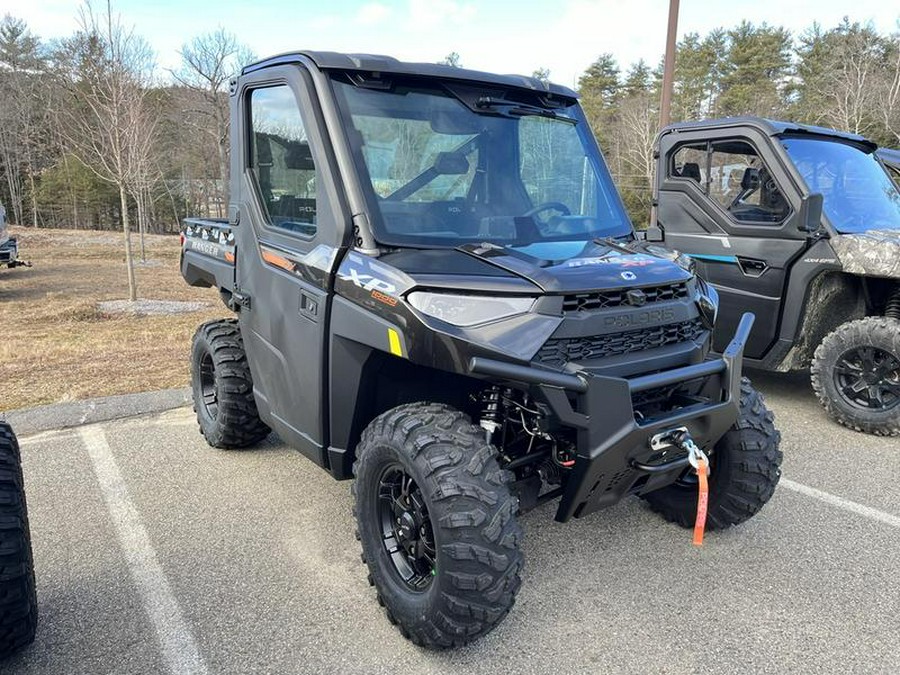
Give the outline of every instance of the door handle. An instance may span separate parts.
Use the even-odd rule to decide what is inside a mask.
[[[763,275],[769,268],[768,264],[763,260],[738,256],[737,260],[739,267],[744,275],[750,277],[757,278]]]
[[[318,321],[319,301],[311,294],[302,290],[300,291],[299,312],[300,314],[314,321]]]

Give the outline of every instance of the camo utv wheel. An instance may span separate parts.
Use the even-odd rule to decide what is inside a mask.
[[[19,448],[16,437],[8,424],[0,422],[0,658],[10,654],[34,640],[38,616],[38,612],[30,534]]]
[[[193,401],[200,431],[210,445],[217,448],[228,449],[246,448],[259,442],[269,434],[270,429],[260,420],[253,394],[253,382],[237,321],[232,318],[203,323],[194,334],[191,357]]]
[[[402,405],[376,418],[363,433],[357,452],[354,512],[369,578],[389,619],[412,643],[435,650],[464,645],[488,633],[505,617],[513,605],[520,583],[522,532],[516,520],[517,502],[507,487],[512,475],[498,468],[496,449],[485,441],[484,432],[473,425],[465,415],[443,404],[418,404]]]
[[[900,436],[900,320],[882,317],[869,317],[843,324],[825,338],[816,350],[811,368],[812,386],[820,402],[830,416],[839,423],[854,430],[881,436]]]
[[[706,526],[707,530],[722,529],[744,522],[760,511],[773,494],[781,475],[780,467],[783,455],[779,448],[781,437],[774,425],[774,417],[766,407],[762,397],[751,385],[747,378],[742,378],[739,418],[729,431],[718,441],[710,452],[709,499]],[[693,527],[696,519],[698,487],[696,475],[689,468],[678,482],[643,496],[649,505],[667,520],[686,528]]]

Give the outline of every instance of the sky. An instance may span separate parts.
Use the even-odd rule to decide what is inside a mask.
[[[260,57],[293,50],[310,49],[388,54],[404,60],[434,62],[455,51],[464,67],[496,72],[530,74],[538,68],[549,68],[552,80],[572,87],[581,73],[603,52],[612,52],[623,68],[642,58],[655,66],[664,49],[669,0],[363,0],[114,0],[113,5],[123,23],[148,40],[155,50],[160,69],[177,67],[180,47],[192,37],[221,27],[235,34]],[[817,21],[827,29],[848,15],[851,21],[870,22],[882,33],[900,31],[900,2],[889,0],[682,0],[678,35],[690,32],[706,33],[717,27],[732,27],[742,20],[783,26],[798,34]],[[45,39],[67,36],[77,30],[80,1],[72,0],[0,0],[0,15],[8,13],[25,20],[34,33]]]

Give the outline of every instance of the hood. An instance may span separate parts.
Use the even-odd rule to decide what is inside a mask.
[[[830,242],[846,272],[859,275],[896,278],[900,278],[900,230],[871,230],[861,233],[836,235],[831,238]]]
[[[648,249],[639,242],[621,243],[609,240],[601,241],[587,241],[541,242],[519,247],[501,247],[489,244],[461,246],[458,250],[529,281],[548,293],[563,292],[575,292],[660,285],[689,280],[692,274],[674,262],[672,254],[662,250]]]

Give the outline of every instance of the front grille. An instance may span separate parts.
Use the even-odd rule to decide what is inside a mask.
[[[538,352],[535,360],[543,364],[558,367],[570,361],[578,362],[633,353],[694,340],[701,336],[704,330],[701,320],[697,318],[692,320],[660,326],[613,334],[572,338],[550,338]]]
[[[564,295],[563,312],[580,312],[619,307],[627,304],[626,295],[629,289],[624,289]],[[688,282],[677,282],[669,284],[639,288],[644,295],[646,304],[682,299],[689,296]]]

